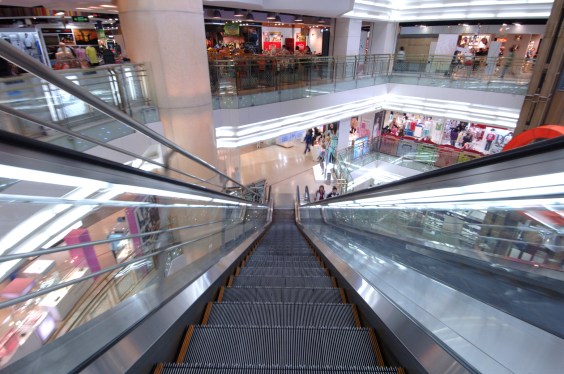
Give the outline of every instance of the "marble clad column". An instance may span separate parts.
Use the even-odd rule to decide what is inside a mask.
[[[369,45],[369,54],[394,54],[396,50],[396,44],[399,31],[397,23],[389,22],[374,22],[371,26]]]
[[[121,27],[127,50],[127,57],[136,63],[146,63],[149,68],[165,136],[186,150],[217,167],[218,161],[214,128],[212,116],[212,106],[207,54],[205,42],[204,18],[202,0],[117,0]],[[207,179],[214,175],[203,168],[183,159],[173,158],[171,164],[183,170]]]
[[[362,20],[358,19],[342,18],[336,19],[335,30],[335,40],[333,54],[335,56],[342,56],[359,55],[360,42],[361,34]]]

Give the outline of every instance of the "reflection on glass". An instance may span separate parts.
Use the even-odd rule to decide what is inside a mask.
[[[230,250],[266,223],[267,208],[223,195],[213,195],[187,187],[173,191],[104,182],[87,178],[75,177],[7,166],[0,166],[5,182],[0,194],[0,203],[13,219],[0,221],[0,354],[0,367],[4,367],[68,332],[72,331],[143,291],[165,300],[201,274]],[[143,316],[135,316],[131,324]]]

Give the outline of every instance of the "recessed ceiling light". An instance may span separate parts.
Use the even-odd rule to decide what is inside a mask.
[[[294,21],[297,22],[303,23],[303,16],[299,15],[295,17]]]
[[[101,7],[106,8],[117,8],[117,6],[113,5],[101,5]]]
[[[222,18],[221,12],[218,10],[214,10],[213,13],[212,17],[216,19]]]
[[[267,12],[267,17],[265,18],[272,20],[276,19],[276,15],[274,13],[270,12],[268,14]]]

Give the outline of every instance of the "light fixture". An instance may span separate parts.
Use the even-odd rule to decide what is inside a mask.
[[[272,20],[276,19],[276,15],[274,13],[270,12],[266,14],[268,15],[267,16],[266,18],[270,20]]]
[[[222,17],[222,15],[220,11],[218,10],[214,10],[213,13],[212,17],[215,19],[223,18]]]
[[[254,21],[254,17],[252,13],[252,12],[249,11],[246,16],[245,19],[245,20],[250,21]]]
[[[521,24],[517,23],[513,23],[513,25],[517,26],[521,26]]]
[[[294,22],[304,23],[303,22],[303,16],[301,15],[299,15],[295,17]]]
[[[234,14],[233,13],[234,17],[242,17],[244,16],[243,12],[239,9],[235,9]]]
[[[325,22],[327,21],[323,18],[319,18],[318,21],[318,23],[323,24],[327,23]]]
[[[62,12],[58,12],[54,14],[57,16],[64,16],[65,13],[61,11]]]
[[[282,22],[280,16],[278,15],[276,15],[274,19],[276,22]]]

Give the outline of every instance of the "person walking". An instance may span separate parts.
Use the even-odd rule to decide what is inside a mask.
[[[504,78],[505,75],[512,65],[513,63],[515,52],[514,54],[515,50],[514,47],[511,47],[509,51],[509,54],[507,58],[505,59],[504,64],[500,78]]]
[[[313,139],[312,130],[310,129],[308,129],[304,138],[305,146],[304,154],[311,151],[310,146],[311,145],[313,145]]]

